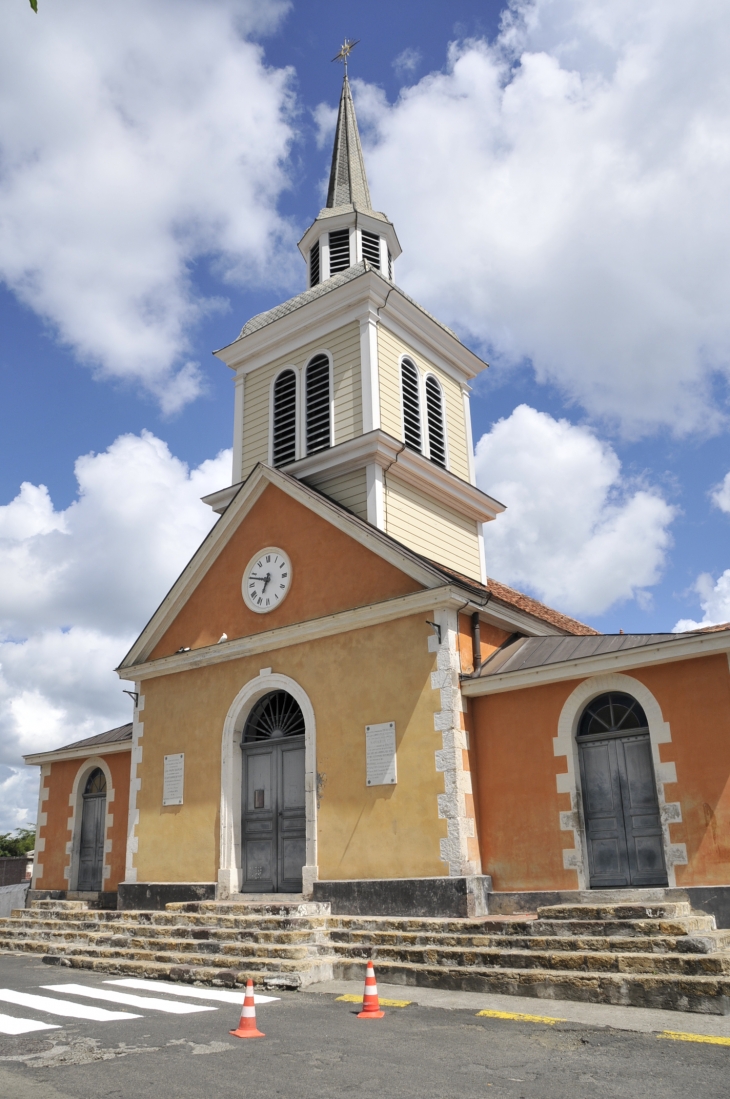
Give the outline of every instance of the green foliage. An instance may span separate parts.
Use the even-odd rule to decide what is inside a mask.
[[[16,857],[24,855],[35,848],[35,829],[18,828],[15,833],[0,834],[0,857]]]
[[[37,7],[37,0],[30,0],[30,5],[34,12],[37,13],[38,8]]]

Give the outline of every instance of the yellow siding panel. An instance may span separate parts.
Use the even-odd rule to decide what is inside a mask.
[[[360,368],[360,347],[359,324],[355,321],[329,334],[325,339],[306,344],[292,354],[280,357],[250,373],[244,382],[244,407],[242,479],[246,478],[258,462],[266,463],[269,459],[269,408],[271,384],[276,373],[285,366],[293,366],[301,372],[313,354],[320,351],[329,351],[333,360],[334,392],[334,443],[343,442],[362,433],[362,414]]]
[[[442,563],[475,579],[480,580],[480,561],[477,522],[465,517],[387,473],[385,491],[385,510],[386,532],[417,552]]]
[[[363,519],[367,520],[367,480],[365,468],[320,481],[310,480],[313,486],[339,503]]]
[[[416,363],[422,374],[433,373],[439,381],[443,389],[446,414],[448,456],[448,469],[463,480],[469,481],[469,463],[463,398],[460,384],[380,324],[378,330],[380,395],[381,399],[381,424],[384,431],[398,439],[403,440],[400,383],[400,357],[407,354]]]

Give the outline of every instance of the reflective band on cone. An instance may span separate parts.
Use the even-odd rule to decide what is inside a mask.
[[[377,985],[372,961],[370,959],[367,964],[362,1010],[357,1016],[359,1018],[371,1019],[382,1018],[385,1013],[379,1009],[379,1003]]]
[[[231,1034],[240,1038],[253,1038],[264,1037],[265,1035],[257,1029],[254,995],[254,988],[252,979],[249,979],[246,986],[245,995],[238,1029],[230,1031]]]

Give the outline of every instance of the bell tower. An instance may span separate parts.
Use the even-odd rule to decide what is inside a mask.
[[[476,487],[469,406],[470,383],[486,366],[453,332],[416,303],[394,282],[394,264],[402,252],[394,227],[386,215],[373,209],[349,81],[345,68],[333,149],[327,202],[300,240],[299,249],[306,264],[306,290],[287,301],[247,321],[235,341],[215,353],[235,374],[233,485],[205,498],[220,513],[258,463],[270,464],[303,481],[422,555],[480,582],[486,579],[481,526],[505,508]]]

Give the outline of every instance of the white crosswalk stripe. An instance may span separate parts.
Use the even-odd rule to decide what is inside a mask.
[[[145,991],[155,991],[182,997],[217,1001],[242,1006],[245,992],[243,988],[238,991],[229,991],[182,985],[173,985],[163,982],[151,980],[127,978],[103,981],[106,984]],[[256,993],[254,999],[256,1004],[268,1003],[280,999],[279,997],[263,995]]]
[[[23,1018],[18,1018],[0,1013],[0,1034],[15,1035],[45,1030],[56,1029],[60,1029],[59,1024],[50,1024]]]
[[[93,1021],[121,1021],[134,1019],[142,1017],[128,1012],[112,1011],[64,1000],[17,991],[10,989],[0,989],[0,1002],[15,1004],[42,1012],[72,1018],[83,1019]]]
[[[138,1008],[175,1014],[187,1014],[206,1011],[215,1011],[219,1009],[208,1005],[183,1003],[170,1001],[148,996],[138,996],[77,984],[40,986],[50,991],[108,1001]]]

